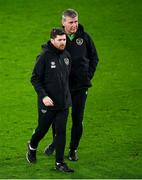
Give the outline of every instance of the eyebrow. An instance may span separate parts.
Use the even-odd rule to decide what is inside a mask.
[[[74,20],[76,21],[69,21],[69,23],[78,22],[78,20]]]

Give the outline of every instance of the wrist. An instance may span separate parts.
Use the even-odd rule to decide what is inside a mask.
[[[43,101],[45,98],[48,98],[48,96],[44,96],[46,97],[43,97]]]

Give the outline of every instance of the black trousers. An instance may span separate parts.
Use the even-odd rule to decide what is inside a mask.
[[[83,89],[71,92],[72,104],[72,110],[71,114],[72,118],[72,125],[71,132],[70,149],[72,150],[76,150],[78,148],[79,144],[83,131],[83,123],[82,125],[83,120],[85,105],[87,97],[87,93],[88,89],[86,88],[84,89]],[[56,133],[55,124],[53,122],[52,126],[53,140],[53,144],[55,147],[56,141],[55,135]]]
[[[64,154],[66,139],[66,126],[68,114],[69,110],[68,109],[62,110],[44,110],[40,108],[38,110],[38,125],[36,129],[35,130],[34,134],[32,136],[30,143],[32,148],[37,148],[38,144],[40,141],[45,135],[49,129],[52,123],[54,123],[55,127],[56,135],[56,141],[55,145],[56,151],[56,162],[60,162],[59,163],[64,161]]]

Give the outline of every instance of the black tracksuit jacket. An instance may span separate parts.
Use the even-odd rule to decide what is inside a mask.
[[[74,38],[72,41],[67,37],[67,41],[66,48],[69,53],[70,53],[72,61],[70,77],[70,90],[77,90],[90,87],[91,85],[91,79],[93,78],[95,70],[99,60],[98,57],[95,46],[91,38],[84,30],[83,26],[79,24],[79,26]]]
[[[36,63],[32,73],[31,82],[35,89],[38,95],[38,102],[39,108],[45,108],[53,110],[58,110],[68,108],[71,104],[71,99],[69,89],[69,85],[68,81],[70,68],[71,58],[69,54],[66,50],[62,51],[61,51],[57,49],[52,45],[50,41],[45,45],[44,45],[42,53],[37,57]],[[46,96],[50,97],[53,101],[55,106],[51,107],[47,107],[43,104],[42,99]]]

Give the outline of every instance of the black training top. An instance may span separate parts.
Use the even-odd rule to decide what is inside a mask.
[[[83,26],[79,24],[79,26],[74,38],[71,41],[67,35],[67,41],[66,48],[68,52],[69,52],[71,56],[72,62],[70,77],[70,90],[76,90],[84,88],[87,88],[91,86],[91,80],[94,74],[97,65],[99,60],[98,57],[95,46],[91,38],[84,30]]]
[[[39,106],[42,106],[43,108],[54,109],[63,109],[68,108],[71,104],[71,99],[69,89],[68,80],[70,68],[71,58],[69,54],[66,50],[62,51],[61,51],[57,49],[52,45],[50,41],[45,45],[44,45],[42,53],[37,57],[36,63],[32,74],[31,81],[31,82],[35,89],[38,95],[38,98]],[[43,104],[42,100],[45,96],[49,96],[53,101],[55,106],[51,107],[47,107]]]

